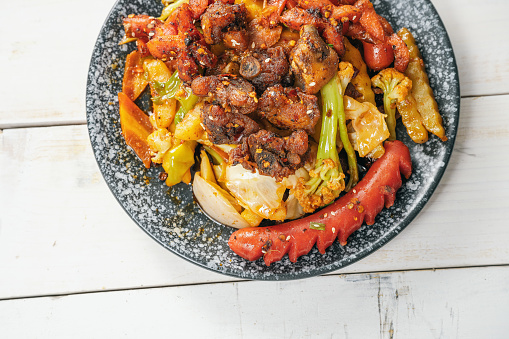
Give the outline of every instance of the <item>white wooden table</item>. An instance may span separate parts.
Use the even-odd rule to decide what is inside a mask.
[[[41,0],[2,1],[0,20],[0,338],[113,338],[117,337],[232,338],[509,338],[509,221],[505,215],[509,209],[509,43],[509,0],[432,0],[449,31],[459,66],[462,98],[458,137],[450,163],[436,192],[416,219],[390,243],[360,262],[328,275],[290,282],[239,281],[198,267],[170,253],[147,236],[126,214],[109,191],[95,162],[87,133],[85,106],[85,89],[88,66],[94,42],[113,1]]]

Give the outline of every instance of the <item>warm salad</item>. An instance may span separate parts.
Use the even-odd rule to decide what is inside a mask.
[[[400,118],[410,137],[416,143],[426,143],[429,132],[443,140],[447,140],[420,53],[411,33],[405,27],[395,33],[388,20],[377,14],[370,0],[162,0],[165,6],[159,18],[133,13],[123,20],[125,36],[121,44],[135,41],[137,48],[127,56],[122,91],[118,94],[122,132],[125,140],[147,167],[162,165],[161,179],[169,186],[183,182],[192,185],[195,198],[205,212],[218,222],[244,230],[233,233],[229,247],[251,261],[263,255],[268,265],[289,252],[292,261],[316,244],[323,252],[338,236],[341,243],[364,222],[371,223],[384,204],[390,206],[401,183],[401,174],[410,175],[411,165],[407,147],[397,140],[396,121]],[[144,112],[134,103],[148,86],[152,101],[152,112]],[[257,227],[265,219],[281,222],[300,218],[320,209],[315,215],[292,223],[268,227]]]

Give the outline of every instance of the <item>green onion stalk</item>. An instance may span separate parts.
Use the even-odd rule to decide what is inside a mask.
[[[340,69],[338,73],[342,79],[338,79],[340,83],[337,87],[338,91],[338,98],[340,110],[339,115],[339,128],[340,138],[347,156],[349,168],[349,180],[345,190],[348,191],[356,185],[359,180],[359,176],[355,151],[349,139],[346,123],[346,115],[344,109],[344,95],[348,84],[353,76],[353,67],[350,63],[341,62],[339,66]]]
[[[359,179],[356,156],[349,139],[346,124],[346,117],[344,109],[344,101],[343,97],[347,86],[353,76],[354,72],[353,66],[350,63],[342,62],[339,65],[339,72],[321,89],[322,107],[322,125],[319,142],[315,167],[310,173],[311,178],[305,183],[303,192],[298,192],[298,199],[308,205],[316,208],[327,204],[331,202],[340,195],[341,191],[345,189],[348,190],[354,187],[357,183]],[[339,160],[337,148],[337,135],[338,133],[347,154],[349,167],[350,177],[347,185],[345,187],[345,176]]]
[[[339,117],[341,108],[338,90],[338,76],[336,75],[321,89],[322,105],[322,123],[316,162],[315,167],[311,174],[311,178],[306,184],[305,194],[322,196],[324,189],[330,190],[335,199],[345,187],[344,176],[340,163],[336,145]]]

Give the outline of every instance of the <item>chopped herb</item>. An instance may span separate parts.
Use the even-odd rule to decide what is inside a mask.
[[[324,231],[325,229],[325,224],[316,222],[310,222],[310,229],[319,230]]]

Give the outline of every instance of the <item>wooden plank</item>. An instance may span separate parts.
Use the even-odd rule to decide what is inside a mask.
[[[3,30],[0,39],[2,50],[0,57],[0,73],[3,79],[10,79],[0,83],[0,90],[2,101],[0,108],[0,128],[7,128],[15,126],[34,126],[85,122],[85,87],[89,62],[95,40],[102,24],[114,1],[89,0],[84,7],[82,2],[75,0],[57,0],[46,2],[32,0],[8,1],[0,13],[0,19],[4,27],[15,27],[15,34]],[[458,62],[461,82],[461,92],[463,96],[509,93],[509,56],[508,45],[501,42],[501,35],[496,33],[508,31],[506,15],[509,11],[509,2],[504,0],[490,0],[488,3],[470,0],[433,0],[449,32]],[[23,25],[19,25],[19,18],[25,18]]]
[[[76,123],[85,123],[85,94],[88,70],[93,48],[101,27],[114,1],[91,0],[85,3],[78,1],[55,0],[51,1],[23,0],[3,2],[0,14],[1,27],[0,42],[2,49],[0,56],[0,74],[3,80],[0,84],[1,101],[0,110],[0,128],[22,125],[36,126],[41,125]]]
[[[0,137],[0,272],[4,272],[0,286],[0,298],[55,294],[155,286],[162,286],[232,280],[228,277],[199,268],[168,252],[150,238],[131,221],[109,191],[99,172],[91,151],[86,126],[63,126],[55,127],[4,130]],[[357,263],[343,269],[342,273],[499,264],[509,264],[509,233],[505,214],[508,209],[509,180],[506,173],[509,166],[509,159],[505,155],[509,146],[509,118],[505,112],[509,104],[509,96],[495,96],[463,100],[458,139],[448,168],[437,190],[422,212],[402,233],[380,250]]]
[[[431,0],[442,19],[450,37],[458,64],[462,96],[476,96],[509,93],[509,85],[506,80],[509,76],[508,45],[501,43],[501,34],[509,29],[509,24],[506,13],[509,9],[509,2],[505,0],[490,0],[483,2],[472,0]]]
[[[465,338],[505,338],[509,329],[507,318],[509,310],[509,267],[489,267],[440,270],[329,276],[290,282],[244,282],[121,291],[66,296],[0,301],[1,337],[42,338],[147,337],[198,338]]]

